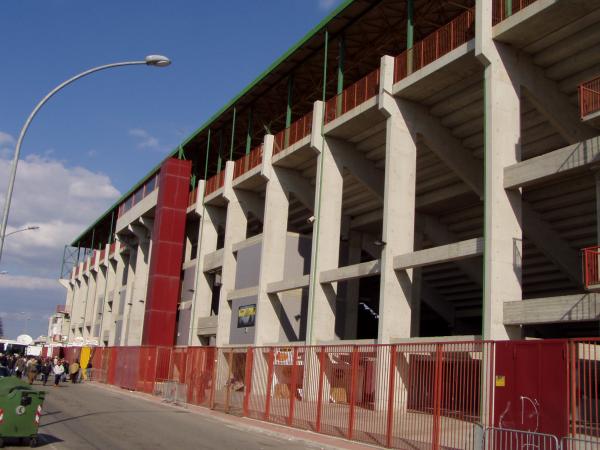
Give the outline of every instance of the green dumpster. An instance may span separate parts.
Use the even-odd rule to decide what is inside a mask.
[[[37,435],[45,392],[32,389],[29,384],[14,377],[5,377],[0,379],[0,447],[3,447],[5,438],[28,438],[30,446],[33,447],[37,445]]]

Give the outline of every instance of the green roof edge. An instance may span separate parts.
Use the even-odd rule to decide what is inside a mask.
[[[177,153],[180,146],[184,146],[206,129],[214,121],[222,114],[259,83],[271,72],[282,63],[294,52],[319,32],[332,20],[351,4],[356,0],[345,0],[320,22],[308,32],[265,70],[225,105],[221,108],[199,127],[170,153],[155,166],[130,189],[117,200],[92,224],[81,233],[76,239],[71,242],[71,246],[76,246],[87,233],[97,226],[97,224],[107,217],[109,213],[158,171],[161,166],[167,159],[172,157]]]

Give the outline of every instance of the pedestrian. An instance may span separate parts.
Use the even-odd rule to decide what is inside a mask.
[[[49,375],[50,374],[52,370],[52,366],[49,360],[46,359],[42,365],[41,369],[42,379],[43,385],[45,386],[47,382]]]
[[[15,376],[20,379],[23,375],[26,367],[26,362],[25,358],[21,357],[18,357],[15,364]]]
[[[35,358],[30,358],[27,362],[26,371],[27,369],[27,378],[29,382],[30,385],[32,385],[37,376],[38,371],[37,370],[37,362]]]
[[[64,368],[61,362],[57,360],[55,360],[52,370],[53,370],[54,378],[54,386],[58,388],[60,380],[64,373]]]
[[[72,383],[77,383],[79,376],[80,367],[78,362],[77,360],[69,365],[69,372],[70,378]]]
[[[68,361],[65,359],[63,359],[61,363],[63,367],[63,372],[62,379],[65,383],[67,380],[69,365]]]
[[[92,365],[92,361],[90,360],[87,365],[86,370],[86,377],[87,381],[91,381],[92,374],[92,370],[93,366]]]

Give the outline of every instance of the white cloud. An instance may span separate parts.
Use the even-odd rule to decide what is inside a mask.
[[[11,135],[5,132],[0,131],[0,146],[7,146],[15,144],[15,138]]]
[[[137,147],[141,149],[159,149],[160,145],[158,139],[150,134],[148,131],[140,128],[129,129],[129,135],[137,139]]]
[[[8,275],[0,275],[0,317],[4,317],[4,327],[6,335],[12,337],[21,331],[21,327],[15,325],[12,314],[24,311],[33,318],[28,326],[35,335],[44,333],[47,325],[41,317],[48,317],[56,305],[65,302],[65,290],[57,281],[59,274],[64,245],[69,243],[114,202],[120,194],[108,176],[82,167],[69,167],[63,162],[46,155],[31,155],[19,161],[9,220],[8,233],[30,226],[40,226],[39,230],[21,232],[6,239],[0,270],[8,270]],[[0,156],[0,211],[3,205],[7,179],[11,162],[8,157]]]
[[[339,1],[340,0],[319,0],[318,3],[319,9],[324,10],[328,10],[334,7]]]
[[[50,289],[54,289],[61,288],[61,286],[57,279],[25,276],[18,276],[7,274],[0,275],[0,288],[12,288],[29,290]]]

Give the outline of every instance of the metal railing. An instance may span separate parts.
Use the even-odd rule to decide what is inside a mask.
[[[414,72],[433,62],[463,44],[474,38],[475,34],[475,9],[473,8],[466,11],[458,16],[450,22],[418,42],[411,48],[406,50],[395,58],[394,82],[398,82]]]
[[[312,131],[312,122],[313,112],[311,111],[291,124],[290,127],[286,128],[278,133],[274,137],[274,143],[273,154],[276,154],[287,148],[309,135]]]
[[[599,285],[600,283],[599,261],[600,255],[600,247],[596,246],[592,247],[589,247],[582,249],[583,268],[583,272],[584,284],[586,288]]]
[[[600,111],[600,77],[583,83],[579,87],[580,115],[582,119],[589,115]]]
[[[494,0],[492,7],[493,9],[493,25],[497,24],[514,14],[520,11],[530,5],[536,2],[538,0]]]
[[[224,170],[220,171],[211,177],[206,181],[205,188],[205,197],[212,193],[216,191],[220,188],[224,186],[224,180],[225,174]]]
[[[188,207],[193,205],[196,203],[198,195],[198,188],[196,188],[189,192],[188,197]]]
[[[561,450],[561,444],[556,436],[548,434],[526,431],[509,429],[495,428],[485,428],[483,435],[483,450]]]
[[[119,206],[118,213],[118,217],[120,217],[134,206],[137,204],[153,191],[158,188],[159,174],[161,173],[159,172],[152,177],[148,180],[132,194]]]
[[[379,90],[380,70],[376,69],[351,85],[346,88],[339,94],[328,100],[325,105],[325,123],[329,123],[344,114],[350,111],[378,94]]]
[[[238,159],[234,163],[234,171],[233,178],[235,179],[261,164],[263,155],[263,145],[261,144],[253,149],[246,155]]]

